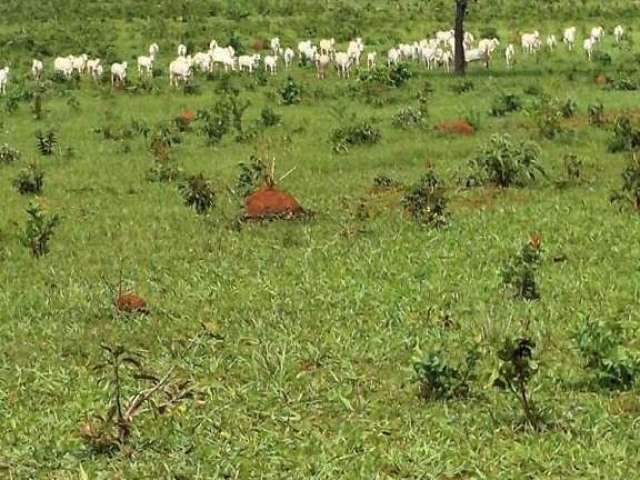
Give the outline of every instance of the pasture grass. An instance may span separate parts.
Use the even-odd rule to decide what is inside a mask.
[[[489,73],[473,65],[467,77],[475,88],[459,95],[451,89],[460,80],[412,66],[413,78],[404,87],[384,93],[395,100],[373,108],[355,88],[359,81],[315,80],[311,69],[293,68],[292,77],[302,88],[302,103],[290,106],[279,105],[277,91],[287,79],[283,71],[260,87],[246,75],[230,81],[251,104],[245,115],[245,126],[257,119],[266,104],[282,116],[281,125],[264,129],[254,141],[238,144],[230,133],[216,146],[208,146],[196,121],[169,153],[189,175],[202,172],[217,187],[216,207],[205,217],[185,207],[175,184],[151,183],[144,179],[154,160],[143,135],[120,141],[105,140],[94,129],[140,121],[151,127],[172,120],[183,111],[210,107],[221,97],[220,80],[199,78],[196,96],[168,90],[166,68],[178,39],[174,23],[163,42],[156,92],[138,95],[82,80],[76,89],[55,84],[43,94],[44,119],[35,121],[29,102],[20,101],[17,111],[0,115],[0,140],[23,152],[21,160],[0,167],[0,421],[0,474],[5,478],[544,478],[632,478],[640,467],[637,390],[613,393],[591,386],[572,337],[585,318],[619,321],[631,334],[637,332],[640,252],[638,216],[609,205],[609,192],[619,186],[627,155],[607,152],[611,130],[588,125],[587,105],[601,101],[609,118],[624,112],[637,119],[636,92],[609,91],[593,83],[600,72],[613,76],[632,54],[605,42],[613,65],[587,64],[580,52],[524,57],[508,72],[500,55]],[[92,368],[100,361],[100,344],[120,344],[144,352],[145,362],[160,372],[174,365],[201,389],[204,404],[186,403],[166,415],[138,417],[128,447],[112,456],[95,453],[79,438],[79,428],[93,412],[104,411],[106,393]],[[277,174],[295,169],[280,185],[316,214],[313,220],[234,226],[242,202],[232,191],[242,162],[264,151],[276,158]],[[462,188],[456,183],[468,170],[468,161],[495,133],[538,142],[548,177],[524,189]],[[516,400],[490,385],[503,335],[527,335],[536,340],[540,371],[532,381],[536,399],[552,420],[546,432],[523,430]],[[482,353],[471,399],[425,402],[414,379],[413,361],[436,348],[460,360],[469,341],[477,343]],[[402,192],[372,193],[373,178],[384,174],[407,185],[415,184],[430,165],[446,183],[451,225],[441,231],[416,225],[402,209]],[[35,259],[21,242],[29,199],[14,191],[11,180],[33,158],[45,171],[43,194],[50,210],[61,216],[46,256]],[[541,300],[531,303],[510,298],[500,282],[501,267],[535,231],[542,236],[546,258],[537,271]],[[573,132],[551,141],[541,137],[528,108],[535,98],[524,91],[533,86],[562,101],[571,96],[578,104],[577,116],[561,123]],[[335,154],[329,140],[342,112],[374,119],[383,136],[378,144]],[[428,80],[430,87],[427,129],[396,129],[391,120],[404,106],[418,107],[417,94]],[[146,316],[122,316],[112,306],[122,268],[123,285],[145,298],[152,312]],[[117,51],[134,55],[148,43],[142,20],[134,20],[114,33]],[[566,154],[575,154],[585,162],[586,183],[562,189],[556,186]],[[441,122],[459,119],[475,111],[480,123],[473,137],[442,135],[433,129]],[[519,95],[525,109],[496,119],[488,115],[494,97],[502,91]],[[35,131],[55,130],[61,151],[71,146],[73,154],[41,157],[36,148]],[[29,53],[24,54],[8,93],[26,84]],[[186,342],[204,326],[216,336],[198,341],[189,355],[181,357]],[[400,41],[418,37],[415,18],[408,32],[385,24]],[[304,36],[298,16],[281,36],[295,40]],[[14,32],[16,25],[1,25],[3,32]],[[481,28],[471,15],[470,30]],[[556,25],[549,19],[541,31]]]

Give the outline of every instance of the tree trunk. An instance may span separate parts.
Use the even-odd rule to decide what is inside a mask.
[[[455,31],[454,37],[455,41],[454,62],[454,70],[456,75],[465,75],[466,65],[464,46],[464,21],[467,5],[467,0],[456,0],[456,12],[454,32]]]

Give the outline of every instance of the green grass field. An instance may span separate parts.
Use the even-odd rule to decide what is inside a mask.
[[[211,17],[178,22],[153,9],[148,20],[107,3],[76,36],[67,33],[80,23],[64,20],[63,9],[44,24],[37,21],[53,7],[28,0],[22,11],[10,1],[0,19],[0,63],[11,60],[13,74],[7,97],[0,98],[0,141],[22,152],[21,160],[0,167],[0,477],[9,479],[412,478],[458,479],[487,478],[633,478],[640,467],[639,387],[608,389],[594,383],[573,337],[587,319],[617,323],[624,333],[624,352],[634,358],[637,351],[640,229],[637,212],[609,204],[610,191],[619,188],[630,155],[607,150],[616,116],[638,119],[638,92],[597,86],[597,75],[639,81],[636,31],[618,48],[610,32],[619,22],[631,28],[638,12],[619,3],[553,10],[545,4],[519,21],[513,17],[519,2],[512,0],[481,13],[487,2],[472,7],[467,28],[474,33],[495,25],[503,41],[490,72],[472,64],[466,78],[474,87],[464,94],[453,91],[463,80],[411,64],[412,78],[404,86],[367,93],[358,77],[341,82],[332,70],[325,81],[316,80],[312,68],[295,65],[290,74],[302,90],[300,104],[282,105],[279,92],[287,79],[284,70],[261,84],[248,75],[196,77],[196,94],[168,88],[167,67],[181,38],[203,50],[211,37],[222,43],[233,30],[247,49],[255,39],[281,35],[284,45],[329,34],[340,7],[327,1],[315,30],[308,34],[313,15],[283,1],[271,22],[266,1],[236,7],[211,2]],[[216,186],[216,207],[203,216],[186,207],[175,183],[150,183],[145,177],[155,162],[144,135],[108,141],[98,129],[121,129],[136,121],[153,131],[186,110],[207,110],[223,97],[225,83],[251,104],[244,115],[245,128],[253,124],[267,105],[282,117],[280,125],[261,129],[254,138],[238,143],[231,132],[217,145],[208,145],[197,119],[170,150],[170,156],[187,174],[203,173]],[[109,391],[93,368],[103,360],[102,343],[142,352],[144,366],[160,374],[174,366],[177,375],[191,380],[200,394],[163,414],[146,413],[136,417],[127,444],[108,454],[97,451],[79,435],[83,424],[108,408]],[[311,220],[237,224],[243,200],[234,194],[240,163],[265,151],[276,160],[276,178],[294,169],[279,185],[316,214]],[[537,142],[547,175],[522,188],[464,187],[457,181],[469,173],[469,161],[496,134]],[[347,19],[382,58],[397,41],[417,40],[440,27],[452,12],[440,1],[433,16],[418,2],[373,2],[374,12],[356,2]],[[540,370],[530,381],[531,395],[549,419],[541,431],[524,428],[516,396],[492,386],[492,374],[498,366],[497,350],[504,336],[533,338]],[[569,26],[574,10],[579,33],[601,22],[609,31],[601,50],[611,56],[587,63],[581,48],[523,57],[508,71],[502,51],[519,31],[537,27],[544,34]],[[445,183],[450,215],[449,228],[435,229],[416,224],[402,208],[402,191],[373,193],[373,179],[382,174],[410,186],[431,166]],[[473,343],[481,354],[469,398],[423,400],[413,363],[432,351],[455,365]],[[36,259],[22,242],[30,196],[17,193],[11,182],[30,160],[37,160],[45,173],[42,195],[50,211],[61,215],[47,254]],[[84,79],[68,83],[52,80],[52,57],[83,51],[129,61],[131,90],[119,90]],[[535,232],[543,237],[544,259],[537,273],[539,301],[514,300],[501,283],[501,268]],[[329,137],[352,114],[372,120],[381,133],[380,143],[334,154]],[[552,140],[541,135],[535,105],[544,95],[578,104],[574,118],[559,120],[560,134]],[[132,60],[154,40],[160,42],[159,76],[142,89]],[[391,119],[430,89],[425,128],[398,129]],[[122,268],[123,287],[145,298],[150,315],[121,315],[113,305]],[[44,58],[48,77],[41,89],[43,117],[35,120],[31,95],[38,88],[28,77],[32,55]],[[564,157],[572,153],[583,161],[583,181],[560,189]],[[524,109],[498,118],[487,113],[500,93],[517,94]],[[441,134],[438,124],[463,118],[473,119],[477,133],[468,137]],[[60,147],[48,158],[37,153],[35,131],[54,129]],[[587,108],[600,101],[604,106],[605,126],[589,125]],[[344,22],[335,26],[341,47],[352,33]],[[68,1],[69,11],[90,12],[90,7]],[[129,399],[138,383],[128,380],[122,394]],[[183,1],[184,10],[206,7]],[[210,25],[219,26],[224,34],[208,33]]]

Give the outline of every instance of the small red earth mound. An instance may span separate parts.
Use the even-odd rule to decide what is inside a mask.
[[[304,216],[306,212],[294,197],[278,189],[275,186],[266,184],[245,199],[245,219],[250,220],[259,220],[279,218],[289,219]]]
[[[466,136],[470,136],[474,134],[475,130],[473,126],[469,124],[466,120],[455,120],[453,121],[442,122],[437,128],[441,133],[450,134],[454,134]]]
[[[270,47],[269,46],[269,42],[267,40],[263,39],[254,39],[251,43],[251,48],[255,51],[260,51],[265,50]]]
[[[190,110],[185,110],[179,114],[176,118],[176,122],[177,126],[181,129],[186,129],[197,117],[196,113]]]
[[[146,303],[144,299],[135,294],[131,293],[121,293],[116,300],[116,307],[119,312],[126,313],[139,313],[148,314],[149,310]]]
[[[609,83],[609,79],[603,74],[601,74],[597,76],[594,81],[596,85],[601,86],[605,86]]]

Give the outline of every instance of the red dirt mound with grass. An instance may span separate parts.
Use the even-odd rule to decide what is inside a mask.
[[[141,313],[148,314],[149,310],[146,303],[144,299],[135,294],[131,293],[121,293],[116,300],[116,307],[119,312],[126,313]]]
[[[603,74],[601,74],[597,76],[594,81],[595,81],[596,85],[601,86],[606,86],[609,82],[608,78]]]
[[[281,218],[293,218],[304,214],[305,211],[294,197],[280,190],[276,187],[271,185],[265,185],[245,199],[245,218],[258,220],[262,219]]]
[[[441,133],[450,134],[454,134],[466,136],[470,136],[474,134],[475,130],[473,126],[469,124],[466,120],[455,120],[441,123],[437,128]]]
[[[185,129],[194,121],[195,121],[197,116],[196,113],[190,110],[185,110],[179,114],[176,118],[176,122],[177,126],[181,129]]]

